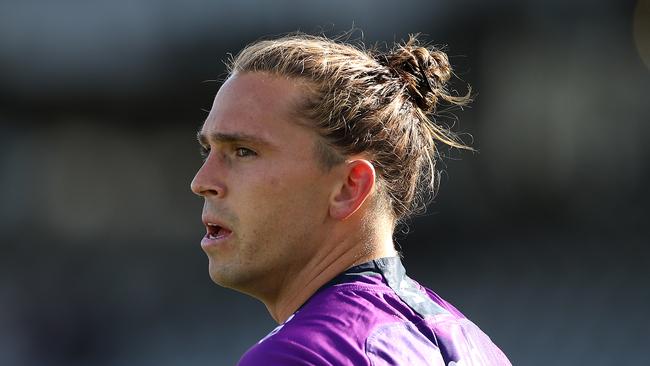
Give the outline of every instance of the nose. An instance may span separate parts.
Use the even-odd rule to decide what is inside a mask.
[[[225,185],[222,180],[222,174],[216,164],[208,158],[197,172],[190,185],[192,192],[203,197],[218,197],[223,198],[226,192]]]

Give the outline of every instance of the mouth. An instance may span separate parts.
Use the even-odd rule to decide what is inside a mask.
[[[224,227],[217,224],[208,222],[205,226],[207,230],[206,235],[205,237],[212,240],[216,240],[224,238],[230,235],[232,232],[228,229]]]
[[[223,225],[222,223],[210,220],[204,219],[203,222],[206,229],[206,233],[201,242],[201,246],[205,249],[217,246],[221,244],[225,241],[231,236],[232,232],[229,228]]]

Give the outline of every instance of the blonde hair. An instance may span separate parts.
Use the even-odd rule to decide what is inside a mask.
[[[423,211],[437,189],[439,174],[435,166],[438,158],[436,143],[458,148],[471,149],[460,141],[457,135],[433,121],[439,102],[464,107],[470,100],[470,96],[452,96],[445,86],[453,74],[446,53],[437,49],[420,45],[416,36],[386,52],[352,45],[322,37],[303,34],[295,34],[276,39],[259,41],[247,46],[229,62],[229,74],[248,72],[263,72],[304,81],[308,87],[304,101],[298,112],[316,128],[323,140],[318,149],[321,162],[328,168],[345,160],[347,156],[364,153],[370,158],[377,172],[379,189],[390,205],[393,219],[398,222],[417,212]]]

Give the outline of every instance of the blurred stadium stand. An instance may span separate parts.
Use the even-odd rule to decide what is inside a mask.
[[[207,273],[207,261],[199,246],[201,200],[189,192],[189,183],[200,162],[194,138],[224,74],[223,58],[257,38],[299,30],[335,35],[357,26],[352,36],[370,44],[403,39],[418,31],[435,44],[445,45],[459,77],[478,93],[471,108],[444,115],[440,120],[471,134],[479,153],[449,152],[439,194],[426,216],[416,218],[399,238],[410,274],[456,305],[487,332],[516,365],[649,365],[650,289],[649,215],[650,147],[650,1],[469,0],[457,1],[184,1],[120,0],[110,1],[0,1],[0,365],[228,365],[275,326],[261,303],[212,284]],[[462,94],[467,88],[460,81],[455,86]]]

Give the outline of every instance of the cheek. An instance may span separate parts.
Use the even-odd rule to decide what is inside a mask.
[[[304,230],[305,226],[314,225],[318,220],[322,221],[327,211],[327,198],[317,180],[301,177],[280,177],[274,176],[254,184],[255,188],[250,190],[250,195],[241,203],[246,206],[248,227],[256,232],[250,234],[276,240],[296,232]]]
[[[244,220],[243,214],[248,217],[247,222],[250,228],[255,228],[266,231],[274,231],[285,230],[292,225],[316,219],[324,219],[327,213],[328,195],[326,177],[312,166],[316,163],[308,159],[301,160],[295,159],[288,160],[268,161],[247,171],[239,182],[231,182],[233,185],[230,190],[233,195],[231,204],[237,205],[236,209]]]
[[[294,163],[293,165],[286,162],[275,166],[277,167],[259,175],[251,180],[250,188],[253,195],[257,196],[260,203],[267,202],[272,202],[276,205],[291,206],[299,205],[304,200],[314,202],[318,189],[322,187],[319,176],[308,170],[308,168]],[[287,169],[278,169],[278,165]]]
[[[276,204],[282,207],[289,212],[298,211],[303,215],[313,214],[319,211],[326,202],[326,197],[323,191],[324,183],[316,177],[308,176],[307,177],[300,176],[283,179],[274,178],[269,180],[269,188],[272,192],[271,194],[277,198]]]

